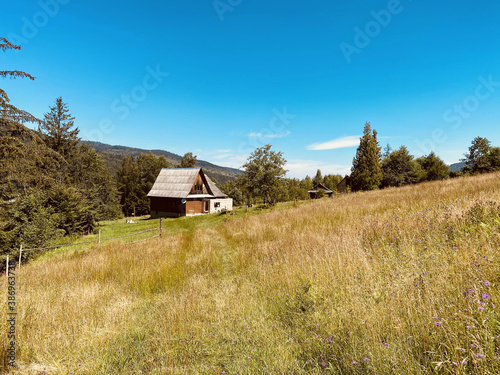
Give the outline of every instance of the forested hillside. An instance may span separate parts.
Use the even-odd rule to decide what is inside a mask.
[[[163,150],[148,150],[137,148],[115,145],[110,145],[98,142],[88,141],[83,141],[91,146],[102,155],[103,158],[109,171],[115,176],[121,166],[124,157],[129,156],[136,158],[143,154],[147,154],[151,153],[157,156],[164,156],[167,162],[173,165],[180,165],[182,158],[182,156]],[[217,181],[221,184],[224,184],[233,180],[243,172],[233,168],[223,167],[201,160],[197,160],[196,166],[202,167],[209,176]]]

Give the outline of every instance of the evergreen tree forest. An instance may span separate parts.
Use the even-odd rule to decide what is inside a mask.
[[[129,156],[124,158],[122,165],[118,171],[117,176],[117,183],[120,196],[120,202],[123,212],[126,216],[150,214],[150,204],[147,195],[154,183],[159,173],[162,168],[173,168],[173,165],[167,162],[164,156],[158,157],[151,153],[138,155],[140,156],[135,159]]]
[[[101,158],[94,149],[81,143],[78,136],[79,130],[75,125],[67,104],[60,98],[56,99],[54,105],[50,106],[43,119],[39,119],[11,104],[6,92],[0,88],[0,239],[1,257],[11,254],[16,254],[21,244],[26,248],[31,247],[44,246],[59,237],[92,232],[97,221],[118,218],[121,214],[118,192],[113,178],[106,168]],[[36,79],[29,74],[19,71],[0,71],[0,76],[7,78],[21,78]],[[0,38],[0,49],[4,52],[8,50],[20,50],[19,46],[14,45],[4,38]],[[25,124],[38,125],[38,131],[28,128]],[[30,253],[24,253],[22,257],[28,257]]]

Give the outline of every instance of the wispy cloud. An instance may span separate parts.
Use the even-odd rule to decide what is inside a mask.
[[[314,176],[318,168],[321,170],[322,174],[337,174],[344,175],[350,173],[350,166],[334,164],[328,164],[320,161],[312,160],[289,160],[286,165],[285,169],[288,169],[287,176],[292,177],[304,178],[307,175]]]
[[[288,136],[291,132],[287,130],[286,130],[279,133],[265,134],[255,132],[251,132],[248,136],[254,138],[282,138]]]
[[[354,147],[359,145],[360,136],[345,136],[347,137],[338,138],[330,141],[319,143],[315,143],[308,146],[307,147],[308,150],[326,150],[343,148]]]

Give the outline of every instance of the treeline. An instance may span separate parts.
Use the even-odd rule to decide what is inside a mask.
[[[337,186],[343,177],[337,174],[330,174],[323,176],[319,168],[314,178],[307,176],[302,179],[284,177],[277,179],[276,183],[272,184],[267,194],[263,197],[261,190],[263,185],[260,184],[253,187],[253,180],[247,178],[247,175],[241,175],[234,180],[225,184],[220,187],[222,191],[233,199],[234,204],[238,206],[246,204],[263,203],[274,204],[280,202],[309,199],[309,191],[319,184],[322,184],[335,193],[337,192]]]
[[[142,154],[135,158],[125,156],[116,176],[109,172],[101,155],[90,146],[81,142],[77,128],[66,104],[58,97],[41,121],[10,105],[6,95],[0,96],[0,206],[0,244],[3,256],[17,253],[21,244],[24,248],[42,247],[63,236],[92,233],[98,221],[115,219],[128,215],[142,215],[150,213],[147,195],[162,168],[193,168],[198,158],[191,153],[186,153],[178,166],[168,163],[163,155],[158,157],[151,153]],[[20,122],[37,122],[39,130],[31,130]],[[23,257],[28,257],[31,253],[23,253]]]
[[[78,130],[67,106],[59,96],[41,120],[12,105],[6,92],[0,88],[0,258],[4,258],[8,254],[17,255],[21,243],[25,248],[44,246],[60,237],[75,234],[92,232],[97,221],[118,218],[121,214],[118,190],[115,182],[97,152],[90,147],[81,143]],[[1,77],[36,79],[26,72],[14,71],[0,71]],[[18,50],[21,48],[0,37],[0,51]],[[24,126],[24,123],[38,124],[38,130],[32,130]],[[35,253],[26,252],[22,254],[25,259]]]
[[[486,173],[500,170],[500,147],[492,147],[488,139],[480,137],[475,138],[462,161],[466,166],[459,172],[453,172],[447,164],[433,152],[415,159],[409,152],[406,146],[402,145],[399,149],[393,151],[388,144],[383,153],[378,141],[376,130],[371,131],[371,125],[367,122],[354,158],[350,176],[345,176],[348,191],[374,190],[382,188],[403,186],[428,181],[439,180],[471,174]],[[338,184],[344,177],[333,174],[322,176],[320,169],[312,180],[308,175],[303,180],[285,178],[286,172],[284,168],[286,162],[281,152],[271,151],[271,145],[265,145],[252,153],[243,167],[245,172],[236,179],[222,186],[221,190],[234,199],[234,205],[250,204],[255,203],[274,204],[278,202],[305,199],[309,197],[308,191],[321,184],[336,193]],[[322,197],[321,189],[315,197]]]
[[[289,178],[285,177],[287,171],[284,169],[286,162],[281,152],[276,152],[271,149],[271,145],[267,145],[258,148],[252,153],[243,167],[244,173],[232,181],[220,186],[221,190],[232,198],[235,205],[262,203],[272,205],[278,202],[309,199],[309,195],[308,191],[312,189],[320,183],[334,192],[336,192],[338,183],[344,178],[340,175],[330,174],[323,176],[319,168],[314,178],[307,176],[303,179]]]
[[[175,166],[167,161],[164,156],[157,156],[152,153],[146,154],[141,154],[135,158],[129,156],[124,158],[122,164],[117,173],[117,185],[120,196],[120,202],[123,212],[126,216],[137,215],[145,215],[150,213],[150,204],[147,195],[151,189],[158,175],[162,168],[190,168],[194,167],[197,161],[197,157],[188,151],[183,157],[180,164]]]
[[[0,101],[0,108],[2,112],[0,119],[0,158],[2,162],[0,166],[0,245],[4,253],[18,250],[21,244],[25,247],[44,246],[50,241],[66,235],[92,232],[97,221],[118,218],[121,214],[118,191],[115,183],[97,152],[86,145],[80,143],[78,128],[74,127],[74,120],[62,98],[57,98],[55,103],[45,115],[43,120],[30,119],[39,123],[38,131],[30,130],[20,123],[17,110],[6,111],[8,100]]]
[[[474,139],[463,160],[465,167],[459,172],[452,172],[447,164],[432,152],[425,156],[415,159],[404,145],[393,151],[388,144],[383,153],[377,139],[377,132],[371,129],[370,123],[366,123],[360,143],[353,161],[350,178],[350,183],[352,191],[371,190],[388,187],[402,186],[427,181],[438,180],[470,174],[485,173],[500,170],[500,147],[491,147],[490,143],[486,138],[478,137]]]

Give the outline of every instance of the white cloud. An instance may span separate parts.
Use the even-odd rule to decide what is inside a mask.
[[[310,160],[291,160],[287,162],[285,169],[288,169],[287,176],[290,177],[303,178],[307,175],[313,177],[316,173],[317,169],[320,169],[323,175],[328,174],[339,174],[343,176],[350,173],[351,166],[340,165],[336,164],[328,164],[320,161]]]
[[[222,159],[229,158],[233,156],[232,154],[217,154],[211,157],[217,159]]]
[[[308,150],[326,150],[343,148],[354,147],[359,145],[360,136],[345,136],[347,137],[338,138],[330,141],[319,143],[315,143],[308,146],[307,147]]]
[[[242,165],[246,163],[248,155],[225,154],[217,154],[206,160],[220,166],[233,168],[240,169]]]
[[[254,138],[282,138],[288,136],[291,132],[287,130],[286,130],[279,133],[265,134],[253,132],[252,132],[247,136]]]

